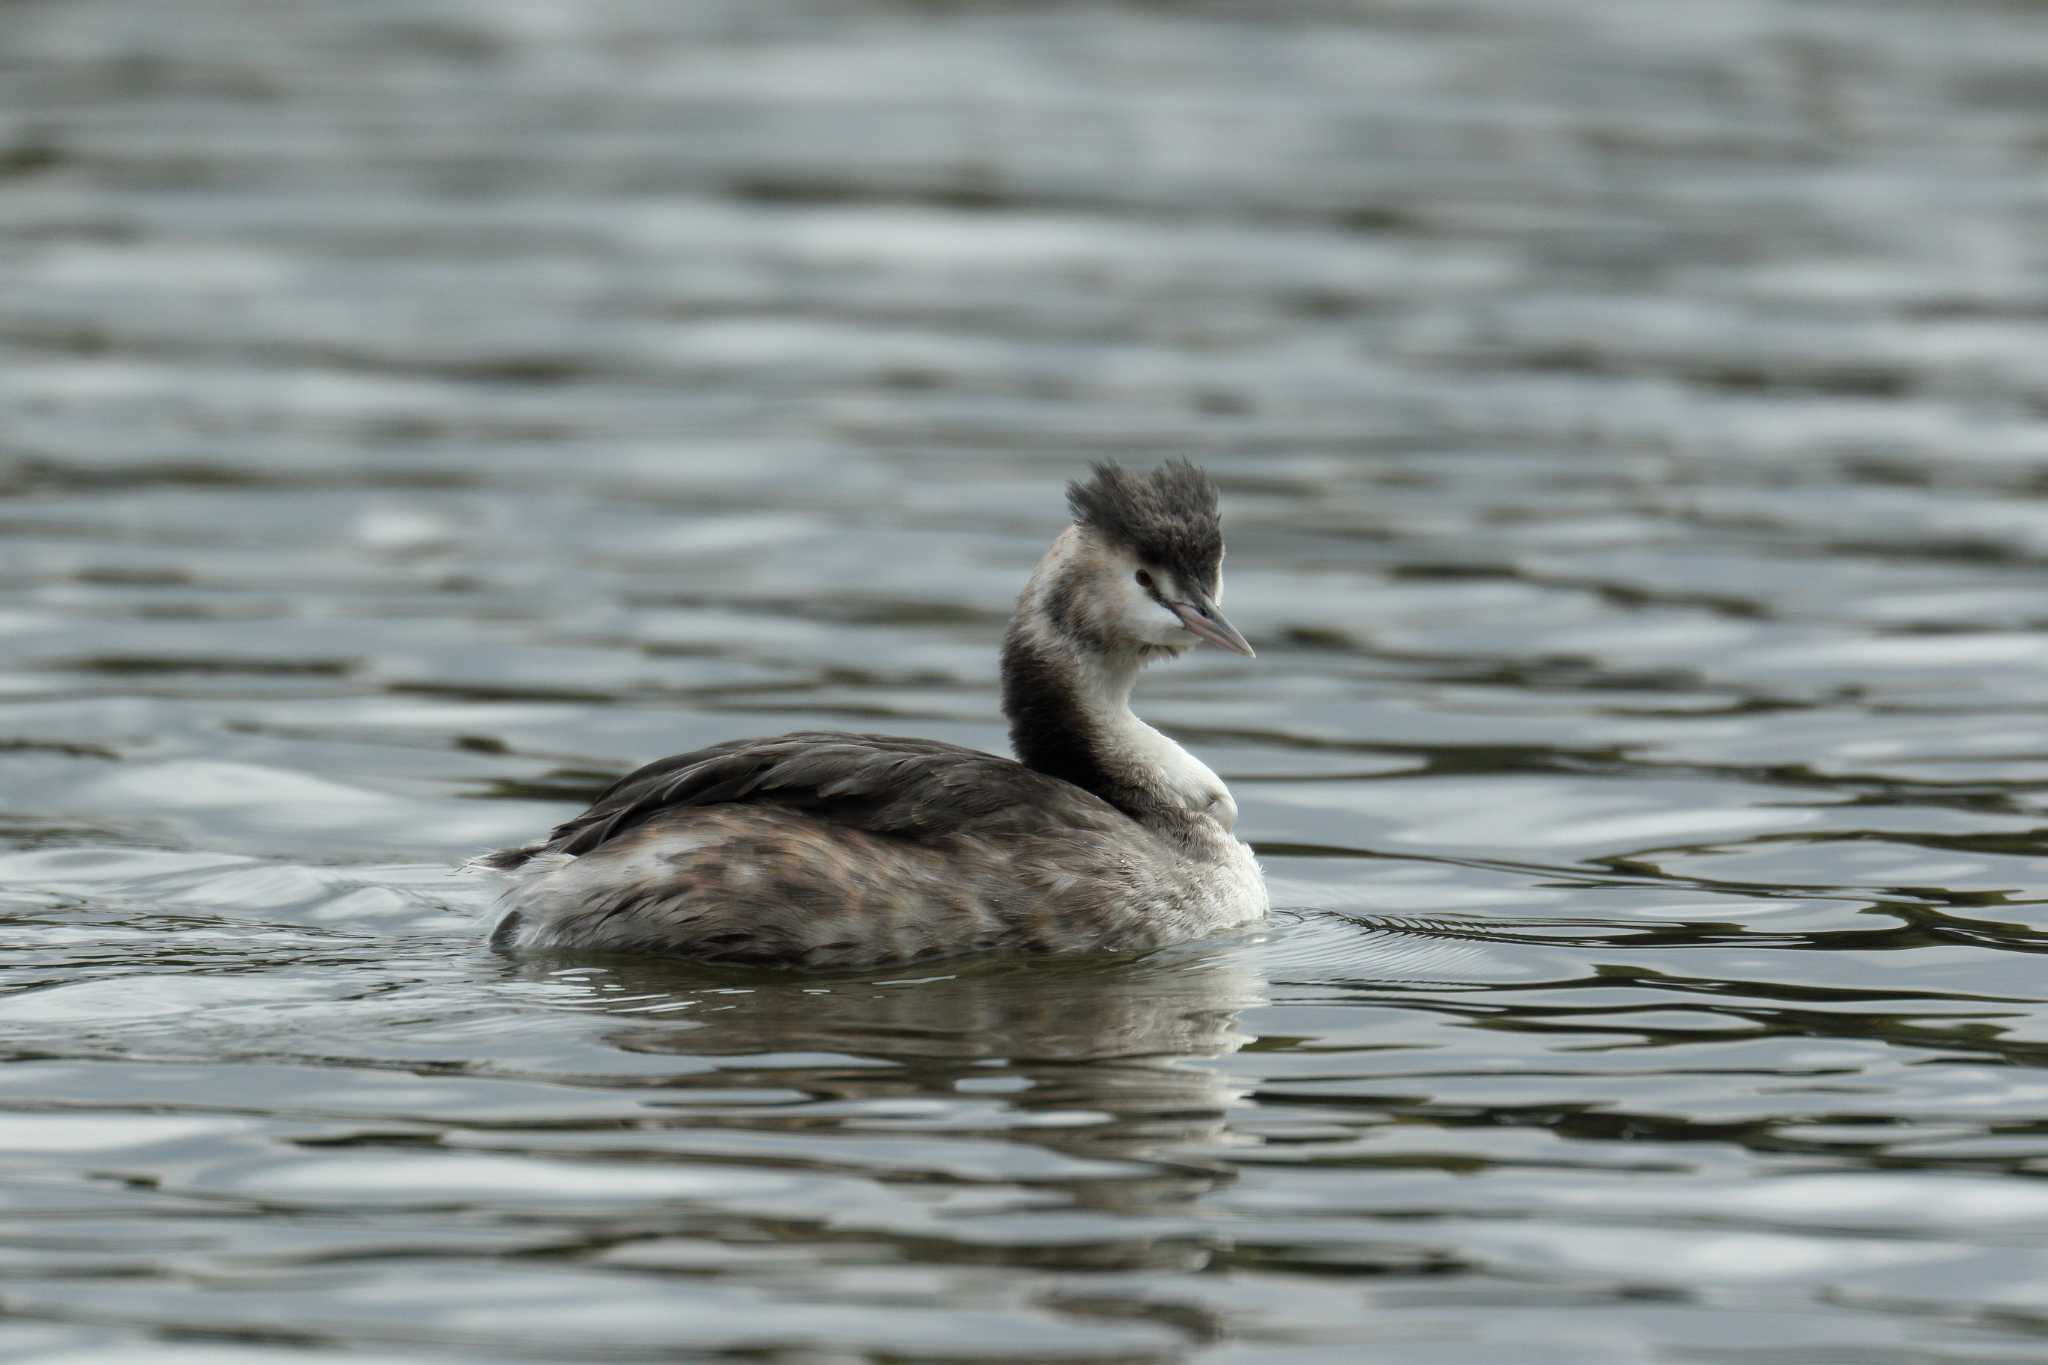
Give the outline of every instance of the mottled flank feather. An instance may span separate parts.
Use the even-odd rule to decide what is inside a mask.
[[[1087,791],[996,756],[932,741],[877,735],[808,732],[721,745],[662,761],[625,778],[582,815],[557,827],[544,849],[523,849],[492,944],[501,948],[669,953],[708,962],[834,969],[980,953],[1142,949],[1178,941],[1245,919],[1246,896],[1260,893],[1251,854],[1212,821],[1186,816],[1166,831],[1148,830]]]
[[[1186,460],[1170,460],[1149,473],[1128,471],[1112,462],[1095,463],[1091,480],[1070,482],[1066,496],[1076,524],[1091,529],[1132,552],[1142,561],[1171,570],[1184,581],[1214,591],[1223,544],[1216,486],[1206,473]]]

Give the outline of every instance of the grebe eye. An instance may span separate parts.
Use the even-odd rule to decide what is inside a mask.
[[[1146,571],[1140,568],[1135,575],[1135,581],[1143,588],[1149,590],[1155,585],[1152,576]]]

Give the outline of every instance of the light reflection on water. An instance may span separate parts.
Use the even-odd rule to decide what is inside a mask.
[[[666,1359],[691,1356],[1242,1361],[2029,1360],[2048,1347],[2048,1009],[2041,986],[2048,449],[2041,154],[2048,145],[2048,15],[2024,5],[1515,3],[1217,6],[481,4],[236,5],[30,1],[0,24],[0,1087],[0,1343],[32,1358]],[[1256,665],[1211,655],[1148,676],[1140,700],[1231,782],[1282,907],[1263,931],[1122,962],[961,964],[811,981],[624,960],[503,962],[475,941],[487,893],[449,870],[476,850],[532,835],[624,766],[736,734],[825,725],[902,730],[998,749],[993,644],[1083,460],[1198,457],[1225,485],[1233,616],[1261,648]]]

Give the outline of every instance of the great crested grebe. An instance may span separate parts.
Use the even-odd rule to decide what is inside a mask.
[[[941,742],[886,735],[812,731],[733,741],[659,760],[623,778],[541,844],[497,851],[475,864],[511,878],[491,940],[498,949],[648,952],[698,961],[834,969],[994,951],[1065,952],[1145,949],[1264,917],[1269,901],[1251,848],[1233,835],[1237,806],[1214,771],[1130,711],[1128,699],[1140,668],[1205,640],[1249,657],[1253,649],[1220,613],[1222,540],[1215,485],[1194,465],[1177,459],[1146,475],[1104,464],[1066,490],[1074,522],[1056,538],[1020,596],[1002,646],[1002,702],[1017,760]]]

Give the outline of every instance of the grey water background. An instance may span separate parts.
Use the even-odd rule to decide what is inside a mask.
[[[550,1360],[1897,1362],[2048,1359],[2048,741],[2048,8],[2015,0],[1265,0],[1264,4],[424,0],[11,0],[0,17],[0,1352],[33,1361]],[[1263,649],[1255,664],[1210,652],[1146,678],[1140,707],[1226,775],[1281,907],[1267,931],[1123,962],[962,964],[831,980],[713,976],[658,962],[504,962],[477,946],[490,892],[450,866],[543,829],[623,768],[720,737],[816,726],[903,730],[1000,749],[992,654],[1014,590],[1061,520],[1059,486],[1093,458],[1202,460],[1226,490],[1230,614]]]

